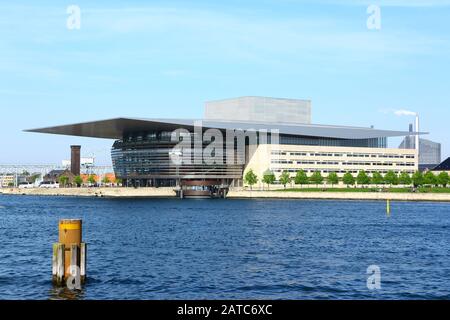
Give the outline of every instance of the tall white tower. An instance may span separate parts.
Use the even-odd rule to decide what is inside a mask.
[[[415,142],[415,148],[416,148],[418,155],[420,151],[420,138],[418,132],[419,134],[420,130],[419,125],[420,125],[419,120],[419,114],[416,114],[415,131],[416,131]]]

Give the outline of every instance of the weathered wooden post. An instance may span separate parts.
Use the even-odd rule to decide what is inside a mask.
[[[64,274],[65,256],[64,251],[65,253],[65,247],[64,245],[59,243],[55,243],[53,246],[52,268],[53,278],[53,283],[58,285],[62,285],[64,282]]]
[[[80,282],[84,283],[86,276],[86,254],[87,248],[86,244],[82,242],[82,220],[61,220],[59,223],[59,243],[54,244],[53,249],[53,257],[52,261],[53,265],[53,282],[57,285],[65,285],[65,283],[71,276],[80,277]]]

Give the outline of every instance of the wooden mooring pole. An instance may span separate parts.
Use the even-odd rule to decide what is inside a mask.
[[[82,284],[86,281],[86,260],[87,248],[86,244],[82,242],[82,220],[61,220],[59,223],[59,242],[53,245],[52,269],[53,277],[52,277],[54,285],[62,286],[66,285],[67,280],[71,278]]]

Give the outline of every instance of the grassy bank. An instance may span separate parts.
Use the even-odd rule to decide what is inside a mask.
[[[349,193],[353,193],[357,192],[364,193],[375,192],[396,193],[450,193],[450,188],[432,188],[422,187],[417,189],[413,192],[411,188],[308,188],[289,188],[285,189],[275,190],[273,191],[280,192],[326,192]]]

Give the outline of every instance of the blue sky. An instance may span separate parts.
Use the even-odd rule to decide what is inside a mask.
[[[124,116],[137,117],[175,117],[202,118],[204,101],[209,100],[248,95],[311,99],[313,103],[313,123],[367,126],[405,131],[414,118],[396,116],[393,111],[403,109],[421,113],[422,130],[431,132],[428,138],[443,143],[443,157],[450,156],[449,118],[450,86],[450,0],[339,1],[331,0],[188,1],[75,1],[70,2],[58,1],[0,2],[0,108],[2,119],[0,127],[1,143],[0,164],[23,163],[58,163],[69,156],[69,144],[82,143],[84,155],[95,154],[99,163],[109,164],[111,140],[93,139],[23,133],[22,129]],[[381,9],[381,30],[367,30],[367,6],[378,3]],[[67,7],[74,4],[81,8],[81,30],[70,30],[66,27]],[[394,140],[391,145],[396,146],[400,141]]]

